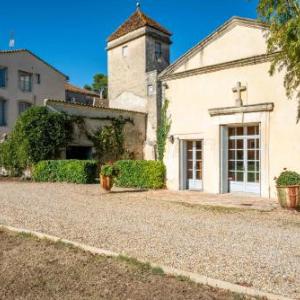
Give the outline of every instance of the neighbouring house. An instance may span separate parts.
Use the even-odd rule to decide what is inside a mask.
[[[28,108],[33,105],[43,105],[45,98],[52,98],[65,99],[65,83],[68,77],[30,51],[28,50],[12,50],[0,51],[0,139],[11,131],[19,115]]]
[[[101,97],[99,93],[78,87],[69,83],[65,83],[66,96],[65,98],[67,102],[83,104],[98,106],[108,107],[108,100]]]
[[[284,70],[270,77],[269,71],[272,55],[267,55],[266,33],[268,29],[266,25],[255,20],[234,17],[181,57],[160,74],[159,78],[165,88],[165,97],[170,101],[169,112],[172,122],[165,158],[167,170],[167,187],[172,190],[199,190],[212,193],[226,193],[230,192],[251,193],[265,197],[275,197],[276,191],[274,179],[285,167],[300,172],[300,124],[296,124],[298,100],[288,100],[284,86]]]
[[[158,23],[147,16],[138,8],[108,39],[107,45],[108,65],[108,90],[109,106],[112,108],[118,108],[147,113],[147,138],[144,147],[144,155],[145,159],[155,159],[156,155],[156,134],[159,117],[161,101],[161,86],[157,75],[166,68],[170,62],[170,55],[171,33]]]

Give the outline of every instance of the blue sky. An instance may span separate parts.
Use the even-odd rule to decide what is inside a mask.
[[[134,12],[136,0],[53,0],[49,1],[33,0],[28,1],[18,0],[9,1],[1,1],[0,38],[0,49],[7,49],[10,34],[13,30],[16,41],[16,48],[25,48],[29,49],[69,76],[71,82],[81,86],[92,81],[92,76],[98,72],[106,73],[107,65],[105,46],[107,37]],[[141,7],[144,12],[170,30],[173,34],[173,44],[171,50],[171,56],[173,61],[227,20],[234,15],[238,16],[256,18],[256,10],[257,0],[217,0],[213,1],[201,0],[141,0]]]

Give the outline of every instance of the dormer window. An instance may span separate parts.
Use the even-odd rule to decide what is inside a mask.
[[[127,57],[128,55],[128,46],[123,46],[122,49],[122,55],[123,57]]]
[[[157,60],[160,59],[161,59],[162,55],[162,44],[160,42],[156,41],[155,44],[155,56]]]

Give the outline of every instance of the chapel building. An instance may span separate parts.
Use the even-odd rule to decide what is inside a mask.
[[[147,135],[144,151],[144,159],[155,159],[156,132],[159,121],[159,112],[164,100],[169,99],[169,113],[172,123],[165,154],[165,163],[167,170],[167,187],[171,190],[192,190],[213,193],[237,193],[267,197],[276,197],[276,190],[274,177],[279,175],[283,167],[300,172],[300,126],[297,122],[298,104],[297,99],[288,100],[284,84],[284,71],[278,72],[272,77],[269,72],[273,55],[267,53],[267,37],[268,27],[263,23],[256,20],[237,17],[232,18],[172,64],[169,64],[171,37],[170,32],[153,20],[148,17],[139,9],[109,38],[107,47],[108,53],[109,99],[111,107],[141,111],[147,113]]]

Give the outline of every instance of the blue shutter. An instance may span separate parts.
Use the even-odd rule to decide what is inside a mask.
[[[6,85],[6,70],[8,69],[4,68],[1,68],[0,71],[0,87],[5,87]]]
[[[2,126],[6,125],[5,114],[5,100],[0,100],[0,126]]]

